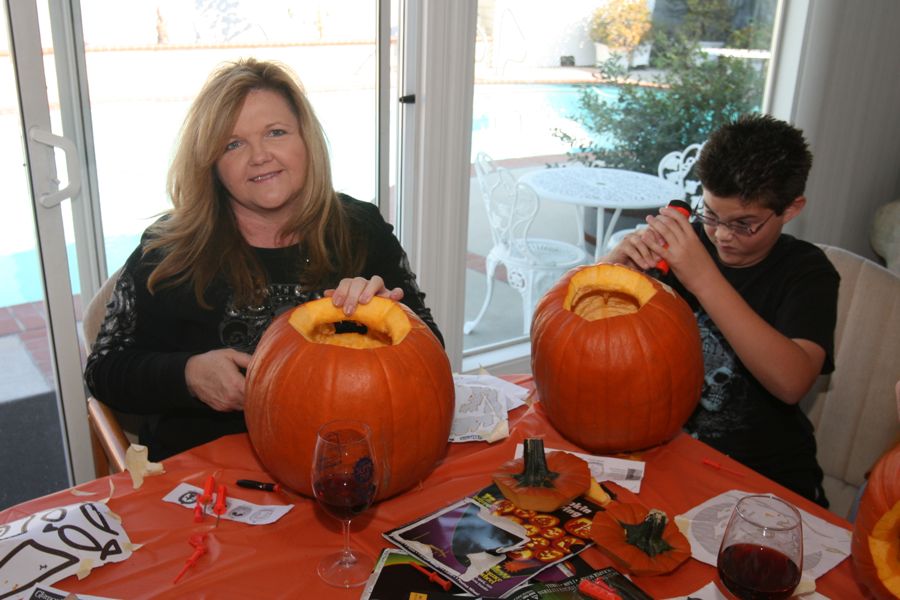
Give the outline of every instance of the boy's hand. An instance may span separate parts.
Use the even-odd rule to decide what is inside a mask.
[[[717,271],[713,262],[690,223],[689,218],[675,208],[663,207],[658,216],[647,216],[648,228],[642,231],[642,241],[652,254],[665,260],[673,272],[687,289],[695,293],[706,277]],[[655,262],[651,266],[655,266]]]
[[[608,262],[620,264],[644,271],[656,265],[659,259],[642,239],[642,235],[646,231],[645,227],[627,234],[612,251],[601,259],[602,262]]]

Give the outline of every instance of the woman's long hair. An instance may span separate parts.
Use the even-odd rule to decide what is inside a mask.
[[[216,172],[216,163],[223,154],[245,99],[252,90],[271,90],[283,96],[299,121],[300,134],[307,149],[308,162],[305,183],[292,201],[293,216],[281,233],[285,239],[299,240],[308,260],[304,269],[298,269],[303,285],[334,285],[333,278],[355,274],[363,257],[353,256],[346,215],[332,185],[330,164],[324,132],[298,80],[286,66],[272,62],[245,59],[222,66],[211,75],[191,106],[182,127],[176,152],[168,174],[167,187],[173,206],[166,216],[151,227],[144,253],[159,251],[160,259],[149,277],[149,291],[191,283],[198,303],[206,307],[205,291],[220,273],[231,287],[238,306],[259,302],[264,292],[267,277],[252,249],[240,233],[227,193]]]

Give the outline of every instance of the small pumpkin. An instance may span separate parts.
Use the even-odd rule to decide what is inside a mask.
[[[638,504],[630,503],[612,503],[606,510],[595,514],[591,527],[591,537],[600,549],[621,569],[629,573],[640,576],[665,574],[674,570],[690,557],[691,553],[690,545],[687,539],[667,517],[664,512],[657,510],[650,510]]]
[[[677,434],[698,403],[704,379],[703,359],[696,320],[688,304],[669,287],[638,271],[621,265],[601,263],[573,269],[545,294],[535,310],[532,325],[532,371],[538,393],[549,420],[557,430],[577,445],[597,454],[634,451],[663,443]]]
[[[440,343],[427,326],[406,306],[377,296],[368,303],[359,305],[350,318],[364,327],[341,334],[335,324],[349,320],[340,309],[334,307],[330,298],[305,303],[275,319],[265,332],[248,367],[245,394],[245,418],[251,442],[262,464],[276,479],[298,492],[311,497],[310,472],[317,430],[323,424],[336,419],[357,419],[369,424],[383,468],[376,499],[381,500],[406,490],[427,475],[446,450],[454,407],[454,386],[449,361]]]
[[[521,509],[546,513],[552,512],[558,508],[567,504],[589,489],[591,477],[588,465],[584,460],[567,452],[552,452],[545,455],[543,439],[529,438],[524,441],[523,457],[503,464],[492,478],[504,497]]]
[[[900,574],[900,525],[891,520],[897,518],[895,512],[900,501],[900,444],[882,456],[876,463],[869,475],[866,488],[861,499],[854,525],[851,548],[854,570],[858,579],[874,597],[882,600],[900,598],[900,593],[888,586],[898,586],[897,579]],[[887,545],[877,542],[885,540],[885,536],[892,537]],[[877,551],[873,551],[871,545],[874,538]]]

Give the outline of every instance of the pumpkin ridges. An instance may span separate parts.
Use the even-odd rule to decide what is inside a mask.
[[[449,404],[437,404],[430,402],[419,402],[405,408],[401,416],[395,416],[393,421],[399,438],[401,423],[404,429],[403,436],[415,436],[415,448],[435,448],[435,453],[440,448],[445,448],[450,431],[452,419],[452,411]],[[432,386],[438,390],[439,380],[434,370],[434,363],[412,348],[408,348],[394,366],[398,371],[388,379],[395,382],[410,385],[415,389],[428,389]],[[420,468],[424,469],[428,465],[422,464],[428,460],[429,452],[414,454],[408,459]],[[432,422],[447,423],[446,428],[438,435],[433,434],[434,426],[422,426]],[[451,376],[448,392],[452,399],[454,390]],[[449,371],[449,362],[444,354],[443,359],[447,362],[446,367]],[[394,452],[403,452],[405,448],[396,448]],[[405,443],[412,443],[409,439]],[[448,385],[445,380],[444,387]]]
[[[568,371],[572,366],[565,363],[562,353],[553,352],[546,361],[537,362],[535,354],[532,355],[532,366],[535,377],[536,386],[544,405],[551,408],[556,399],[556,395],[544,394],[540,382],[545,381],[544,372],[549,370],[559,373],[561,377],[570,377],[571,375]],[[558,314],[554,313],[549,315],[544,335],[551,337],[553,343],[544,343],[541,347],[558,348],[563,348],[573,343],[572,337],[576,332],[573,326],[563,323],[559,323],[560,319]],[[577,424],[574,423],[566,423],[562,425],[555,423],[551,413],[562,418],[557,411],[548,410],[547,415],[556,429],[571,428]],[[539,377],[537,370],[542,371]],[[577,367],[580,369],[580,362]]]

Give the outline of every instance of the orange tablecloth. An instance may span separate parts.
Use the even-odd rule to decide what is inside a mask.
[[[358,598],[362,588],[348,590],[332,588],[321,581],[314,570],[318,559],[341,546],[340,524],[317,508],[313,500],[234,487],[236,478],[269,479],[256,458],[247,436],[234,434],[164,461],[166,474],[150,477],[135,491],[127,472],[110,477],[116,489],[108,504],[120,517],[133,543],[144,545],[125,562],[101,566],[80,582],[74,576],[54,584],[60,589],[116,598]],[[513,457],[515,445],[528,436],[544,436],[546,447],[578,450],[549,425],[539,403],[514,412],[510,438],[492,445],[480,442],[450,445],[444,461],[416,488],[379,504],[353,522],[353,544],[376,557],[382,548],[390,546],[381,533],[449,504],[489,484],[492,469]],[[644,504],[677,515],[718,494],[731,489],[776,493],[811,513],[848,529],[848,522],[772,482],[688,436],[681,435],[665,445],[644,452],[638,457],[648,463],[639,498]],[[251,526],[224,519],[212,530],[210,519],[195,525],[192,511],[160,500],[182,481],[201,487],[210,473],[229,485],[229,494],[259,504],[295,503],[295,507],[274,525]],[[657,599],[691,593],[715,578],[715,568],[691,559],[670,575],[634,578],[638,584]],[[861,598],[865,596],[853,577],[848,559],[816,581],[818,591],[833,599]],[[66,490],[0,512],[0,525],[39,511],[89,499]],[[208,531],[209,552],[174,586],[172,581],[193,549],[186,542],[193,532]],[[108,477],[82,485],[78,490],[96,492],[98,499],[109,495]],[[596,548],[590,548],[581,555],[597,568],[611,564]],[[743,475],[712,469],[701,462],[708,457]],[[530,378],[519,378],[519,383],[530,384]]]

